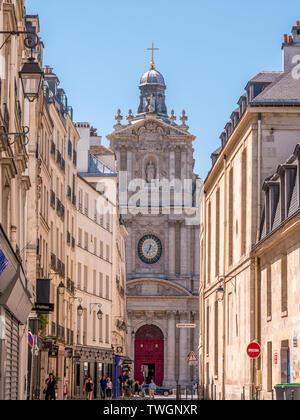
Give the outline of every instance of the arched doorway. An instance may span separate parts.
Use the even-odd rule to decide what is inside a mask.
[[[164,336],[161,330],[157,326],[151,325],[145,325],[138,330],[135,337],[135,379],[142,383],[144,379],[148,384],[153,378],[158,386],[162,386],[164,378]]]

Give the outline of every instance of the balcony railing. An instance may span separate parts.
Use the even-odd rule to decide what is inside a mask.
[[[7,131],[9,131],[10,116],[9,113],[8,108],[6,103],[4,103],[4,123]]]
[[[73,153],[73,163],[76,167],[77,163],[77,153],[75,150]]]
[[[53,140],[51,142],[51,155],[55,156],[56,152],[56,146]]]
[[[55,255],[53,254],[51,254],[51,268],[56,271],[57,267],[57,260]]]
[[[51,206],[54,210],[55,208],[56,200],[56,196],[53,190],[51,190],[51,199],[50,197]]]
[[[71,159],[72,157],[72,144],[70,140],[68,142],[68,154]]]
[[[62,159],[61,153],[58,151],[57,150],[57,154],[56,163],[59,165],[61,165]]]

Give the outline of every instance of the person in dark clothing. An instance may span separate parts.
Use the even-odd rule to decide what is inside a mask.
[[[137,398],[139,395],[140,390],[139,381],[136,381],[134,384],[134,394]]]
[[[93,391],[94,387],[94,385],[93,381],[91,377],[90,376],[86,382],[85,386],[85,390],[87,395],[87,400],[92,400]]]
[[[56,381],[53,374],[50,374],[48,379],[45,381],[46,385],[45,392],[46,390],[46,395],[45,400],[56,400],[56,392],[55,394],[56,386]]]
[[[106,392],[107,384],[107,380],[105,376],[104,375],[100,381],[101,393],[101,399],[104,400],[106,399]]]

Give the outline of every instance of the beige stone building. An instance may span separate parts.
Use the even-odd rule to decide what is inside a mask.
[[[252,363],[246,353],[248,344],[254,340],[259,340],[259,326],[257,320],[258,298],[255,286],[257,268],[252,254],[252,250],[260,236],[260,223],[263,205],[262,185],[265,179],[274,173],[279,163],[286,160],[298,141],[300,126],[300,83],[295,77],[295,64],[290,53],[290,49],[299,54],[300,38],[299,26],[292,28],[292,37],[285,37],[283,46],[284,72],[261,72],[247,84],[245,93],[238,102],[239,107],[232,113],[231,118],[221,136],[222,146],[212,155],[213,166],[204,184],[204,204],[203,231],[201,235],[201,321],[200,347],[201,363],[200,375],[206,398],[215,399],[230,399],[251,398],[255,390],[256,386],[260,386],[259,361],[253,376]]]
[[[76,395],[82,397],[83,382],[85,375],[90,375],[94,381],[94,398],[100,398],[99,381],[104,374],[114,380],[114,392],[119,393],[116,380],[120,373],[117,365],[121,357],[127,357],[127,342],[125,264],[125,240],[128,232],[120,222],[118,207],[116,162],[114,153],[101,145],[101,137],[97,135],[97,131],[87,123],[77,123],[77,129],[80,134],[80,141],[78,147],[78,199],[77,232],[77,280],[76,299],[84,311],[77,316],[77,335],[76,358]]]
[[[126,243],[128,332],[129,356],[134,362],[134,370],[131,375],[140,382],[154,378],[157,384],[173,387],[178,383],[186,385],[198,380],[198,368],[188,366],[188,356],[191,351],[197,352],[198,342],[198,329],[176,328],[177,324],[195,323],[198,318],[199,260],[199,222],[196,217],[193,223],[188,224],[189,212],[196,214],[195,202],[197,177],[194,175],[193,144],[195,137],[188,132],[187,117],[184,110],[178,125],[173,111],[168,115],[165,103],[165,93],[166,87],[163,76],[155,69],[152,62],[151,69],[142,76],[140,84],[140,105],[136,117],[129,111],[126,124],[121,123],[123,118],[119,110],[116,119],[115,131],[108,137],[112,150],[116,153],[118,163],[120,211],[129,235]],[[184,195],[182,186],[187,179],[187,187]]]
[[[258,366],[261,378],[260,395],[261,399],[271,399],[275,384],[300,383],[299,318],[299,300],[300,224],[299,211],[300,201],[299,190],[300,146],[298,143],[294,151],[287,161],[279,165],[276,173],[265,181],[263,186],[264,196],[264,204],[259,241],[253,252],[253,257],[256,261],[256,293],[259,304],[257,310],[258,339],[262,347],[262,356]]]
[[[30,197],[28,192],[32,186],[31,177],[30,157],[32,141],[37,132],[38,120],[38,114],[42,107],[42,96],[31,103],[25,98],[25,94],[30,92],[23,88],[19,73],[30,56],[29,44],[25,45],[26,32],[39,32],[38,22],[35,29],[31,26],[31,19],[25,17],[24,1],[19,0],[0,1],[0,29],[6,33],[0,35],[1,42],[0,59],[0,190],[0,219],[1,229],[0,254],[1,266],[0,301],[0,399],[14,400],[27,398],[27,390],[31,387],[27,380],[27,362],[31,355],[28,349],[27,332],[27,319],[34,302],[35,273],[32,273],[29,252],[30,248],[36,247],[36,241],[32,242],[28,234],[29,219],[32,215],[31,208],[28,204]],[[34,35],[30,34],[33,48],[33,56],[37,61],[37,68],[41,63],[42,46]],[[40,84],[38,82],[36,93],[38,97]],[[35,272],[36,262],[33,269]]]

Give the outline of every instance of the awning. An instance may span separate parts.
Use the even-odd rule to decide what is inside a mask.
[[[21,324],[25,324],[33,306],[34,300],[33,298],[34,294],[32,285],[26,278],[23,268],[14,251],[1,225],[0,226],[0,263],[1,267],[0,272],[0,305],[4,306]]]

